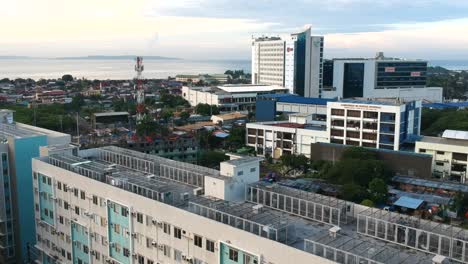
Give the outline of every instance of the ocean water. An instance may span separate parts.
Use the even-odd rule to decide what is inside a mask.
[[[135,61],[122,59],[123,60],[109,59],[105,60],[77,59],[0,59],[0,79],[5,78],[31,78],[37,80],[43,78],[48,79],[59,78],[65,74],[70,74],[75,77],[79,78],[96,79],[132,79],[135,75],[134,67]],[[173,60],[145,60],[143,76],[148,79],[157,78],[165,78],[179,74],[219,73],[223,73],[227,70],[243,70],[250,73],[250,61],[242,60],[235,61],[233,60],[220,61],[215,60],[209,61]]]
[[[43,78],[49,79],[58,78],[65,74],[70,74],[77,78],[98,79],[130,79],[135,76],[134,65],[134,60],[115,59],[31,59],[0,59],[0,79],[5,78],[31,78],[37,80]],[[144,60],[145,69],[143,73],[144,78],[165,78],[179,74],[221,73],[223,73],[227,70],[243,70],[250,73],[251,68],[249,60],[207,60],[203,61],[189,60]],[[428,62],[432,66],[441,66],[451,70],[468,70],[468,60],[436,60]]]

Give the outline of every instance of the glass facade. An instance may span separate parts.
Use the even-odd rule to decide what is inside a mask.
[[[344,66],[343,94],[343,98],[358,97],[363,97],[364,75],[364,63],[345,63]]]
[[[325,60],[323,64],[323,89],[326,90],[333,90],[333,71],[334,69],[333,60]]]
[[[294,92],[301,96],[305,96],[305,70],[306,48],[306,37],[307,37],[306,33],[301,33],[297,35],[297,40],[295,43],[295,55],[294,53],[295,58],[294,73],[295,73],[294,80]]]
[[[377,62],[377,72],[376,89],[390,88],[405,87],[426,87],[427,69],[427,62],[414,62],[396,61],[394,62]]]

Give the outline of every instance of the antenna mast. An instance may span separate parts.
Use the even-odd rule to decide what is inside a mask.
[[[136,60],[135,71],[137,72],[135,89],[137,90],[137,98],[136,96],[137,104],[136,110],[137,112],[137,123],[141,123],[142,119],[143,120],[145,109],[144,103],[145,97],[143,85],[142,73],[144,69],[143,62],[143,58],[141,57],[137,57]]]

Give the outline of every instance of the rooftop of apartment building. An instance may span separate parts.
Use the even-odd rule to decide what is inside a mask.
[[[337,60],[354,61],[362,61],[371,60],[380,61],[407,62],[427,62],[426,60],[416,59],[398,58],[390,57],[386,57],[383,52],[377,52],[374,58],[333,58],[333,60]]]
[[[326,126],[318,124],[306,123],[304,124],[296,123],[288,121],[266,121],[268,122],[263,122],[251,123],[261,125],[278,127],[291,128],[303,129],[319,131],[326,131]]]
[[[403,105],[405,104],[412,101],[413,100],[407,100],[400,98],[371,98],[357,97],[353,97],[355,98],[350,98],[338,100],[337,102],[340,103],[364,104],[373,105],[378,105],[397,106]]]
[[[371,263],[430,263],[436,254],[448,255],[444,245],[441,251],[430,247],[438,241],[439,236],[443,239],[448,237],[458,239],[452,243],[464,242],[468,248],[468,231],[445,225],[391,212],[365,207],[331,197],[292,188],[276,183],[258,182],[248,185],[245,201],[228,201],[206,196],[195,191],[210,187],[202,184],[204,177],[213,175],[217,178],[228,180],[233,178],[221,175],[220,171],[199,166],[170,160],[133,151],[112,147],[97,148],[80,152],[81,157],[60,155],[37,158],[50,164],[143,196],[155,200],[166,203],[199,215],[279,242],[311,253],[329,256],[330,252],[348,257],[357,257],[366,258]],[[418,250],[405,248],[401,239],[409,239],[409,244],[416,235],[413,229],[431,235],[431,241],[426,241],[425,247]],[[393,234],[399,242],[389,242],[387,226],[381,226],[382,222],[396,229],[408,228],[406,238]],[[257,158],[247,157],[229,162],[237,163],[258,161]],[[165,173],[166,169],[171,172],[174,167],[184,172],[185,178],[171,173]],[[279,203],[274,207],[271,202],[283,200],[285,208]],[[375,235],[363,235],[363,228],[369,232],[373,231]],[[347,211],[353,211],[357,217],[348,216]],[[362,224],[362,219],[372,222]],[[445,263],[458,263],[448,261],[448,256]],[[428,251],[437,253],[430,254],[423,251]],[[437,236],[433,241],[432,236]]]
[[[237,84],[233,85],[226,85],[211,87],[190,87],[191,90],[195,90],[204,92],[208,92],[216,94],[221,94],[242,93],[252,93],[259,92],[282,91],[286,91],[287,89],[283,87],[274,85],[261,85],[241,84]]]
[[[462,146],[467,147],[468,145],[468,132],[466,131],[449,130],[445,130],[442,135],[443,136],[439,137],[424,136],[418,141],[429,143],[440,144],[456,146]]]

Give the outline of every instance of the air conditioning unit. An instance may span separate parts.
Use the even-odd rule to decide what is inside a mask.
[[[199,187],[197,189],[196,187],[193,191],[193,194],[196,196],[202,195],[203,193],[203,188]]]
[[[158,227],[162,228],[163,227],[163,223],[162,222],[158,222]]]
[[[165,249],[164,248],[164,245],[158,245],[158,249],[161,250]]]
[[[93,257],[95,255],[95,251],[93,250],[91,250],[90,253]]]
[[[187,256],[183,254],[182,257],[183,260],[187,260]]]
[[[133,238],[137,238],[137,234],[135,233],[133,233],[132,236]]]
[[[157,247],[157,245],[158,245],[156,241],[152,241],[151,244],[152,246]]]
[[[135,253],[133,253],[132,256],[134,259],[137,259],[138,255]]]
[[[186,201],[189,199],[189,193],[185,192],[187,193],[182,193],[181,196],[181,200]]]
[[[132,217],[136,217],[136,213],[134,212],[132,212],[131,215]]]
[[[153,218],[152,223],[153,225],[157,225],[158,223],[158,221],[154,219]]]

